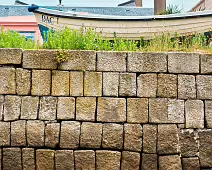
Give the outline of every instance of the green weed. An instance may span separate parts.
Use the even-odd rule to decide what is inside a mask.
[[[23,36],[22,36],[18,33],[14,31],[8,31],[10,30],[5,31],[4,28],[1,28],[0,33],[0,48],[15,48],[32,49],[36,49],[38,47],[39,43],[35,43],[35,41],[28,39],[30,40],[25,40],[27,39]]]
[[[56,63],[61,63],[69,60],[69,54],[67,50],[61,49],[63,50],[58,50],[57,53],[55,60],[58,62]]]
[[[168,5],[165,11],[159,14],[161,15],[174,14],[181,13],[182,9],[181,8],[180,10],[178,5],[176,5],[170,4],[172,5]]]
[[[5,31],[2,29],[0,33],[0,48],[12,48],[35,49],[39,48],[46,49],[58,49],[57,61],[59,63],[67,60],[68,55],[66,50],[85,50],[108,51],[131,51],[154,52],[182,51],[189,52],[199,52],[197,51],[206,52],[212,52],[212,48],[209,44],[210,42],[211,33],[206,34],[196,33],[188,35],[181,37],[176,33],[174,36],[167,33],[159,36],[155,35],[153,39],[149,40],[145,40],[141,36],[139,40],[129,40],[118,37],[114,32],[114,38],[109,40],[104,38],[101,33],[96,33],[95,29],[91,28],[83,28],[80,30],[74,30],[67,28],[60,31],[50,31],[46,37],[46,41],[41,45],[31,40],[26,40],[24,36],[22,36],[18,33],[13,31]]]

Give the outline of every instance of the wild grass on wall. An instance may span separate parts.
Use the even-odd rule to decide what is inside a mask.
[[[67,28],[61,31],[50,31],[46,37],[47,41],[46,40],[43,44],[37,43],[31,40],[26,40],[24,36],[22,36],[18,33],[13,31],[4,31],[3,28],[0,32],[0,48],[12,48],[35,49],[58,49],[81,50],[94,50],[98,51],[102,50],[107,51],[132,51],[155,52],[180,51],[192,52],[196,52],[200,51],[205,52],[212,52],[212,48],[209,44],[209,38],[206,37],[206,35],[197,33],[192,35],[188,35],[184,37],[179,37],[176,32],[175,38],[173,38],[168,34],[164,34],[160,36],[155,35],[153,40],[145,40],[141,37],[136,40],[129,40],[123,39],[119,37],[114,33],[114,38],[111,40],[105,39],[101,34],[90,28],[85,31],[81,30],[74,30]]]
[[[208,52],[212,50],[212,49],[210,46],[210,40],[203,34],[197,33],[192,35],[188,35],[183,37],[179,37],[176,32],[175,38],[173,38],[169,35],[171,34],[165,34],[161,36],[155,36],[154,39],[147,41],[145,41],[143,46],[141,48],[142,51],[151,52],[163,52],[176,51],[194,52],[203,51]]]
[[[119,38],[114,34],[114,38],[111,40],[105,40],[103,36],[99,33],[97,33],[93,30],[90,28],[85,31],[81,30],[74,30],[66,28],[67,29],[61,30],[63,31],[53,32],[51,30],[46,38],[48,40],[43,44],[43,48],[52,49],[60,49],[81,50],[102,50],[109,51],[113,50],[118,51],[131,51],[138,50],[137,46],[135,41],[131,40],[126,40]]]

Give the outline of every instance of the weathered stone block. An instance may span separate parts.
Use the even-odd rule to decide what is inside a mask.
[[[43,149],[39,149],[41,150],[36,150],[36,169],[39,170],[53,170],[54,168],[54,157],[55,151],[46,149],[45,150]]]
[[[73,50],[68,52],[69,53],[69,57],[68,61],[64,62],[60,65],[60,69],[65,70],[80,70],[78,71],[86,70],[95,71],[96,69],[96,52],[94,51],[78,51],[80,50],[74,51]]]
[[[103,135],[102,146],[103,148],[118,149],[123,149],[123,125],[108,123],[107,124],[103,124]]]
[[[191,75],[178,75],[178,98],[183,99],[195,99],[196,97],[196,89],[195,80],[195,76]]]
[[[50,123],[52,124],[47,124],[45,127],[45,146],[49,147],[54,148],[59,144],[59,138],[60,128],[60,124],[58,123]]]
[[[158,170],[158,169],[157,162],[158,164],[157,154],[148,154],[142,153],[142,168],[140,169],[145,170]]]
[[[20,116],[21,100],[22,99],[18,96],[13,96],[7,95],[9,96],[5,96],[4,111],[4,121],[9,121],[18,120]]]
[[[21,110],[21,119],[37,119],[38,115],[38,109],[39,101],[39,97],[38,97],[24,96],[26,97],[22,97]]]
[[[198,138],[197,134],[194,130],[190,129],[181,129],[180,132],[179,137],[179,141],[181,153],[182,156],[185,157],[198,156]]]
[[[185,103],[186,120],[186,128],[204,128],[204,105],[203,101],[199,100],[187,100]]]
[[[10,144],[10,123],[8,122],[0,122],[0,146],[9,146]]]
[[[146,153],[156,153],[157,137],[157,127],[156,125],[152,125],[146,124],[147,125],[143,125],[143,152]]]
[[[177,75],[169,74],[159,74],[158,77],[158,97],[177,98],[175,97],[177,97]]]
[[[168,110],[168,99],[162,98],[150,98],[149,101],[149,119],[151,123],[165,123],[169,120],[167,120]]]
[[[126,151],[123,151],[122,154],[121,169],[122,170],[129,170],[127,169],[139,170],[140,168],[140,154],[138,153]]]
[[[98,98],[97,113],[97,121],[102,122],[125,122],[126,120],[126,100],[123,98],[100,98],[102,97]]]
[[[55,155],[55,164],[56,170],[73,170],[74,168],[74,155],[72,150],[56,150]]]
[[[200,170],[199,160],[198,157],[193,157],[195,158],[182,158],[182,162],[183,170]]]
[[[200,99],[212,99],[212,76],[197,75],[196,77],[197,87],[197,98]]]
[[[1,83],[0,90],[0,94],[16,94],[16,88],[15,73],[15,69],[13,68],[7,68],[1,67],[0,70],[0,85]]]
[[[70,80],[69,73],[68,71],[59,71],[53,70],[52,73],[52,95],[55,96],[69,96],[69,90],[70,92],[69,88],[70,84],[69,83]]]
[[[55,58],[57,55],[57,51],[55,50],[24,50],[23,53],[23,68],[38,69],[56,69],[57,67],[57,63],[55,59]]]
[[[34,148],[23,148],[22,151],[22,159],[23,169],[26,170],[35,170],[35,152]]]
[[[3,111],[4,113],[4,107],[3,109],[4,103],[4,96],[2,95],[0,95],[0,122],[3,118],[3,113],[4,115]]]
[[[103,72],[103,96],[116,96],[117,98],[118,94],[119,78],[119,73],[113,72]]]
[[[78,97],[76,100],[76,120],[91,121],[95,121],[96,104],[96,98],[94,97]]]
[[[36,120],[32,120],[34,121],[27,121],[27,140],[28,146],[36,147],[40,147],[44,146],[44,123],[42,121]]]
[[[95,170],[95,152],[91,150],[75,150],[74,154],[75,158],[75,164],[76,170],[82,170],[84,169]]]
[[[184,101],[182,100],[171,99],[161,98],[152,98],[150,99],[149,100],[149,119],[151,123],[184,123]]]
[[[199,137],[199,155],[201,167],[206,167],[211,168],[212,166],[212,129],[208,129],[204,130],[200,130],[198,131]]]
[[[137,90],[137,96],[140,97],[156,97],[157,87],[157,74],[142,74],[138,76],[137,81],[138,85]]]
[[[100,72],[85,72],[84,83],[84,96],[102,96],[102,73]]]
[[[127,57],[125,52],[97,52],[97,71],[118,71],[123,72],[121,71],[126,71],[126,59]]]
[[[128,71],[137,72],[167,72],[167,54],[165,53],[147,53],[133,52],[129,52],[128,55]]]
[[[83,96],[83,72],[70,72],[70,96]]]
[[[160,154],[174,154],[179,152],[179,148],[178,131],[177,126],[174,124],[165,124],[163,125],[158,125],[158,137],[157,152]]]
[[[63,148],[69,148],[74,149],[79,147],[80,130],[80,122],[72,121],[63,121],[61,124],[60,141],[60,147]]]
[[[50,95],[51,78],[51,71],[49,70],[32,70],[32,85],[31,94],[34,95],[42,96],[45,95]]]
[[[184,107],[185,109],[184,104],[185,106],[184,101],[184,100],[168,99],[168,114],[167,118],[169,123],[185,123],[185,116],[184,116],[185,114]]]
[[[20,121],[11,122],[11,146],[26,146],[26,121],[24,120],[18,120]]]
[[[148,121],[148,99],[144,98],[128,98],[127,101],[127,122],[130,123],[147,123]]]
[[[132,151],[136,151],[141,152],[142,148],[142,126],[139,124],[124,124],[124,150]]]
[[[136,74],[134,73],[120,73],[120,78],[119,93],[120,96],[136,96]]]
[[[168,53],[168,71],[171,73],[199,73],[199,54],[197,53],[182,53],[176,52],[178,53]]]
[[[3,166],[4,170],[22,170],[21,154],[21,149],[19,148],[3,148]]]
[[[212,128],[212,101],[205,101],[205,116],[207,128]]]
[[[81,126],[80,144],[80,147],[85,148],[99,148],[101,147],[102,135],[102,124],[98,123],[83,122]]]
[[[75,98],[69,97],[58,97],[58,101],[57,114],[57,119],[61,120],[65,120],[74,119],[75,117]]]
[[[212,55],[210,54],[200,54],[201,64],[201,73],[204,74],[211,74],[212,72]]]
[[[159,169],[162,170],[182,170],[182,168],[180,156],[176,155],[172,155],[168,156],[159,156]]]
[[[0,64],[21,64],[22,60],[22,54],[23,50],[22,49],[10,48],[0,48]]]
[[[177,124],[178,129],[184,129],[185,128],[185,124]]]
[[[39,117],[40,120],[55,120],[56,118],[56,112],[57,102],[57,98],[55,97],[51,97],[52,96],[48,97],[41,97],[40,102]]]
[[[102,168],[110,170],[120,170],[120,163],[121,157],[121,153],[116,151],[111,151],[103,150],[105,151],[97,150],[96,153],[96,170],[102,170]]]
[[[16,71],[16,91],[18,95],[28,95],[30,94],[31,86],[31,71],[25,69],[19,68],[17,68]]]

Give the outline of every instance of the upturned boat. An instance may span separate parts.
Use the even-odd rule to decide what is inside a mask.
[[[191,12],[183,14],[158,15],[148,16],[125,16],[105,15],[93,14],[85,12],[64,12],[59,10],[55,10],[44,8],[37,6],[29,6],[29,11],[34,13],[42,34],[42,35],[47,32],[51,29],[56,30],[60,30],[68,27],[72,29],[77,29],[77,30],[89,28],[94,28],[96,32],[100,32],[106,38],[110,39],[114,37],[114,33],[119,37],[129,39],[140,39],[140,37],[144,37],[144,39],[152,39],[154,36],[169,33],[173,38],[176,34],[179,36],[183,36],[190,35],[195,33],[199,33],[210,32],[212,28],[212,11],[207,11]]]

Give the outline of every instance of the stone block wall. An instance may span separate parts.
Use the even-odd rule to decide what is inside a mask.
[[[212,170],[212,55],[193,53],[155,53],[121,52],[69,51],[69,60],[57,65],[55,58],[58,52],[50,50],[39,50],[23,51],[19,49],[0,49],[0,168],[6,170],[70,170],[74,169],[79,170],[121,170],[201,170]]]

